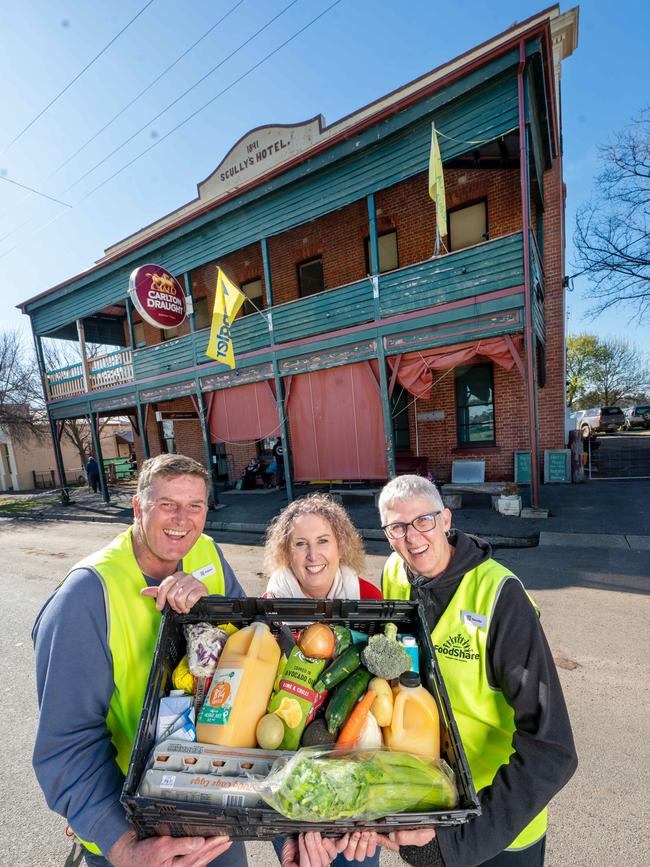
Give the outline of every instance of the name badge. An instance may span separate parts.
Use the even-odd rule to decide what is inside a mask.
[[[465,625],[483,629],[487,628],[488,622],[487,616],[463,610],[461,612],[461,622]]]
[[[209,564],[196,570],[192,573],[194,577],[198,580],[202,580],[206,577],[216,572],[216,568],[214,564]]]

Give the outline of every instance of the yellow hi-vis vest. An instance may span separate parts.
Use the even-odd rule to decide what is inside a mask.
[[[126,775],[152,664],[162,615],[155,607],[155,599],[140,596],[140,591],[147,585],[133,552],[131,527],[114,539],[108,546],[77,563],[72,569],[90,568],[97,574],[103,590],[107,621],[109,649],[112,657],[115,688],[110,702],[106,721],[117,754],[116,761],[122,773]],[[211,594],[224,595],[225,585],[223,569],[214,541],[203,533],[182,561],[182,571],[191,574],[201,570],[201,580]],[[96,854],[102,854],[96,844],[79,839],[88,850]]]
[[[507,580],[519,580],[506,568],[492,559],[488,559],[464,575],[456,592],[432,631],[431,637],[477,792],[490,785],[501,765],[507,764],[514,751],[512,741],[515,730],[514,711],[500,691],[489,685],[486,667],[488,634],[492,615],[502,587]],[[388,559],[383,570],[382,587],[384,599],[410,600],[411,588],[402,559],[395,551]],[[513,840],[507,850],[524,849],[535,843],[547,832],[547,810],[546,806]]]

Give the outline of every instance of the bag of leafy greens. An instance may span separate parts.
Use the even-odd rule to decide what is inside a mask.
[[[310,822],[331,821],[348,818],[371,820],[402,812],[429,812],[453,808],[459,801],[453,772],[443,759],[428,760],[405,753],[385,750],[345,751],[320,747],[299,749],[294,756],[283,757],[275,761],[268,776],[255,784],[255,789],[268,805],[289,819]]]

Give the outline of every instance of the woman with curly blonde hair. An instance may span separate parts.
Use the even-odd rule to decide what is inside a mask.
[[[325,494],[314,494],[290,503],[274,520],[268,529],[265,546],[265,567],[270,577],[265,596],[280,598],[322,598],[381,599],[382,595],[376,587],[358,576],[364,569],[365,555],[362,540],[344,508]]]

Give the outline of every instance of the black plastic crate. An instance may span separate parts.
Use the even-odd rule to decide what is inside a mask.
[[[167,608],[163,617],[142,712],[121,800],[131,821],[141,838],[159,835],[186,836],[204,836],[224,834],[239,840],[268,840],[305,830],[318,830],[330,836],[337,836],[361,828],[381,831],[416,829],[427,826],[460,824],[481,813],[465,755],[420,605],[416,602],[345,600],[228,599],[220,597],[202,598],[189,614],[179,615]],[[319,823],[291,821],[270,808],[240,808],[145,797],[136,794],[155,740],[155,730],[160,698],[169,692],[173,670],[185,653],[184,624],[202,622],[217,624],[230,622],[237,626],[246,626],[258,617],[264,617],[272,629],[281,623],[300,624],[316,621],[345,626],[371,634],[381,631],[388,620],[397,624],[399,631],[415,635],[419,644],[421,681],[435,697],[440,715],[442,754],[454,771],[459,794],[458,808],[427,813],[400,813],[376,820],[341,820]]]

